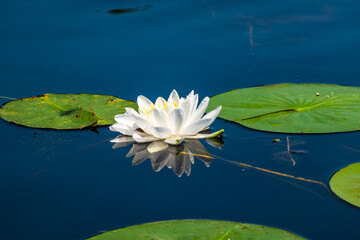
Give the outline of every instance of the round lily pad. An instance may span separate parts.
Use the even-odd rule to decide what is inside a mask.
[[[125,107],[136,107],[137,105],[131,101],[126,101],[113,96],[105,95],[83,94],[45,94],[43,95],[20,99],[6,103],[3,107],[0,108],[0,117],[7,121],[26,126],[36,128],[67,129],[79,129],[91,126],[100,125],[109,125],[115,123],[114,116],[117,114],[125,112]]]
[[[91,238],[88,240],[121,240],[125,239],[140,240],[188,240],[225,240],[229,239],[233,240],[254,239],[279,239],[277,240],[286,239],[304,239],[294,234],[283,230],[264,226],[251,224],[245,224],[234,222],[207,220],[177,220],[173,221],[156,222],[145,224],[128,227],[104,233]]]
[[[340,170],[333,175],[330,181],[330,186],[332,191],[338,196],[342,199],[360,208],[360,163],[356,163],[348,166]]]
[[[239,123],[250,128],[264,131],[290,133],[327,133],[353,131],[360,130],[360,88],[344,86],[324,84],[279,84],[233,90],[211,97],[210,103],[208,109],[210,111],[220,105],[224,106],[219,115],[221,118]]]

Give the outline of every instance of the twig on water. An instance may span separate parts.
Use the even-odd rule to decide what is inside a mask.
[[[16,100],[18,99],[4,96],[0,96],[0,98],[8,99],[12,100]]]
[[[352,148],[341,144],[335,143],[338,145],[349,150],[357,152],[360,152],[359,150]]]
[[[293,167],[296,163],[296,162],[292,156],[290,148],[290,145],[289,136],[286,137],[287,143],[287,153],[293,164]]]
[[[254,169],[259,171],[262,172],[275,175],[292,179],[302,181],[313,183],[323,186],[327,191],[331,193],[331,192],[327,186],[327,185],[322,182],[310,179],[308,179],[300,177],[296,177],[291,175],[278,172],[262,168],[239,162],[230,160],[211,154],[207,155],[197,154],[192,154],[192,155],[210,158],[221,160],[229,163],[235,165],[243,167],[248,168]],[[186,152],[182,152],[180,153],[187,154]],[[201,152],[200,148],[199,151],[200,152]],[[289,152],[290,154],[290,149]]]

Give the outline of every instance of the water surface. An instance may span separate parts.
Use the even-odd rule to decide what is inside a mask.
[[[0,2],[0,63],[1,95],[16,98],[28,97],[45,93],[89,93],[110,94],[134,101],[140,93],[154,100],[158,96],[166,96],[175,88],[183,96],[194,89],[202,98],[233,89],[285,82],[298,83],[326,83],[359,86],[360,43],[359,15],[360,3],[352,1],[213,1],[73,1],[16,0]],[[98,134],[89,130],[77,131],[56,131],[31,129],[0,121],[1,138],[0,185],[0,227],[3,239],[70,239],[84,239],[104,231],[147,222],[175,219],[216,219],[261,224],[285,229],[310,239],[360,239],[360,210],[335,197],[321,185],[282,177],[235,165],[216,158],[207,168],[203,162],[195,160],[189,176],[178,177],[166,167],[159,172],[153,172],[149,160],[132,168],[130,158],[125,157],[131,146],[113,150],[109,140],[117,136],[106,127],[100,128]],[[223,149],[219,150],[202,142],[209,152],[222,158],[274,171],[327,183],[335,171],[360,159],[360,154],[342,146],[360,149],[358,132],[335,134],[291,136],[291,147],[295,150],[307,150],[306,154],[294,154],[295,166],[285,153],[287,135],[255,131],[218,119],[211,130],[225,129]],[[273,138],[279,138],[282,142],[272,143]],[[2,104],[8,99],[0,99]]]

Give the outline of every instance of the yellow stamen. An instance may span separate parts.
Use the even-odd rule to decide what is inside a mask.
[[[147,110],[144,106],[143,109],[146,113],[149,117],[149,110]]]

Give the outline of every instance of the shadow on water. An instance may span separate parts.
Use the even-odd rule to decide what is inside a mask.
[[[123,14],[135,12],[140,11],[144,11],[148,10],[151,6],[152,5],[143,5],[145,6],[141,6],[134,8],[117,9],[108,10],[107,13],[110,14]]]

